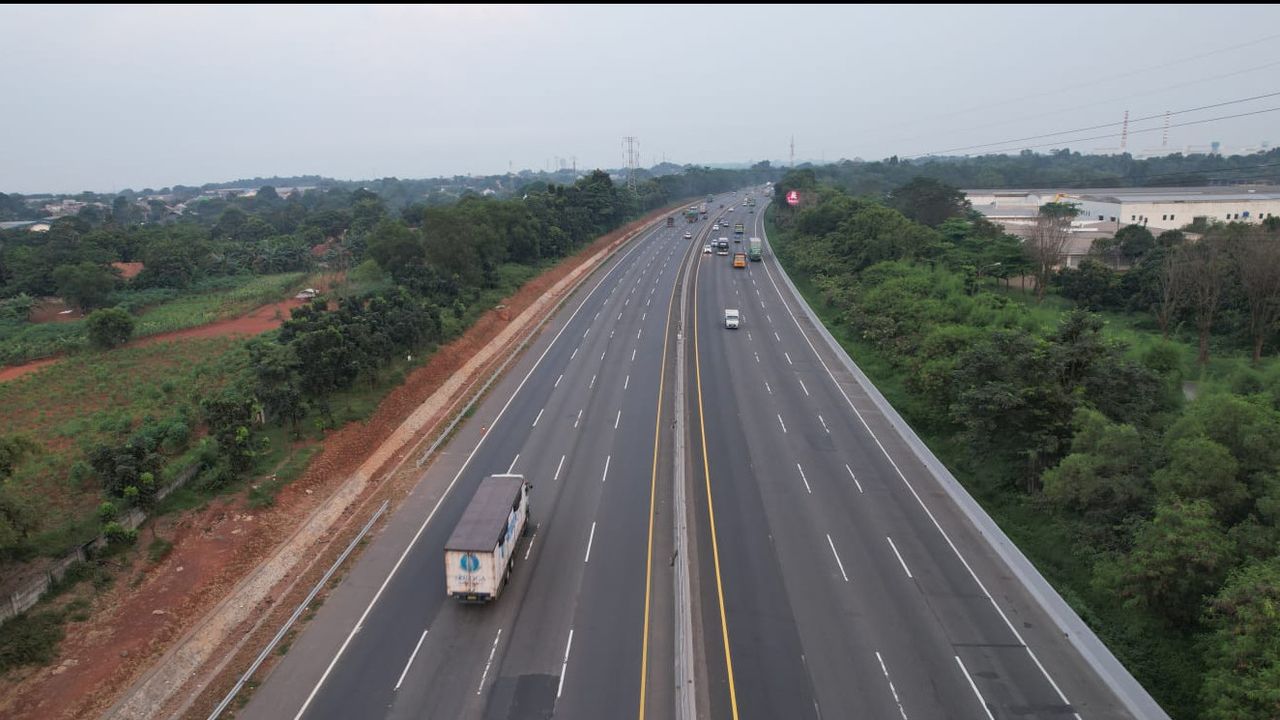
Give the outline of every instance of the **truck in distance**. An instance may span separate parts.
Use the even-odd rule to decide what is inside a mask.
[[[729,255],[729,242],[727,238],[721,238],[716,242],[717,248],[717,255]]]
[[[740,315],[738,309],[726,309],[724,312],[724,321],[726,329],[738,329],[740,324]]]
[[[736,252],[733,256],[732,264],[733,268],[745,268],[747,263],[746,254],[741,252]]]
[[[745,228],[743,223],[734,223],[734,234],[740,236],[744,234]]]
[[[748,256],[751,261],[760,261],[762,258],[762,240],[758,237],[753,237],[749,239],[748,250]]]
[[[445,545],[444,554],[447,593],[461,602],[484,603],[497,599],[507,585],[514,565],[516,545],[520,536],[527,532],[529,525],[529,495],[532,486],[519,474],[501,474],[488,477],[482,481]]]

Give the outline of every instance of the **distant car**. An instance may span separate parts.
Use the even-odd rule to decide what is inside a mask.
[[[684,239],[692,239],[692,236],[693,237],[691,232],[685,232],[684,235]]]
[[[735,209],[735,207],[730,207],[729,210],[729,212],[733,212]]]
[[[718,223],[717,224],[713,224],[713,231],[717,231],[721,228],[720,227]]]
[[[705,244],[703,247],[703,254],[712,254],[712,246],[709,244]]]

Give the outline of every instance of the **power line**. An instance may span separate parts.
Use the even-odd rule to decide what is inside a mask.
[[[1280,60],[1261,65],[1212,76],[1165,86],[1138,93],[1129,93],[1120,97],[1115,97],[1023,116],[954,130],[953,133],[963,133],[1022,122],[1049,116],[1057,116],[1068,112],[1120,102],[1127,102],[1137,98],[1149,96],[1204,83],[1211,82],[1274,67],[1280,65]],[[908,136],[897,136],[894,141],[908,141],[920,137],[919,133]]]
[[[1230,119],[1263,114],[1273,112],[1280,111],[1280,106],[1266,109],[1181,123],[1169,125],[1170,128],[1183,127]],[[1003,149],[991,151],[987,154],[998,154],[1014,150],[1031,149],[1056,145],[1056,142],[1033,145],[1008,147]],[[1065,141],[1075,143],[1101,139],[1107,139],[1119,137],[1118,133],[1070,139]],[[1162,131],[1161,127],[1129,131],[1131,134],[1145,133]]]
[[[1020,142],[1083,132],[1122,125],[1122,122],[1113,122],[1070,130],[1036,135],[996,142],[964,146],[945,149],[908,157],[922,157],[932,155],[937,155],[964,150],[976,149]],[[1250,97],[1222,102],[1176,111],[1162,113],[1131,119],[1127,122],[1135,123],[1163,117],[1183,114],[1273,97],[1280,96],[1280,91]]]
[[[1121,79],[1173,66],[1273,40],[1280,37],[1280,34],[1274,34],[1244,43],[1181,58],[1165,63],[1118,74],[1109,74],[1108,80]],[[981,110],[987,110],[1040,97],[1059,94],[1070,90],[1093,87],[1097,84],[1096,79],[1070,86],[1059,87],[1046,91],[1008,100],[1003,102],[983,105],[957,111],[937,116],[939,118],[951,117]]]

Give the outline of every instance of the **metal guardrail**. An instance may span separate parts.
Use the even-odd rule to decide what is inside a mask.
[[[208,716],[208,720],[217,720],[235,698],[243,687],[256,672],[269,654],[278,644],[328,581],[389,506],[389,500],[384,500],[368,521],[351,541],[281,628],[259,654],[251,665]]]

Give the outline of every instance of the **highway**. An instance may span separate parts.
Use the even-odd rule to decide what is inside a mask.
[[[381,529],[243,710],[242,718],[677,718],[682,698],[696,697],[698,718],[1131,718],[935,481],[815,332],[786,286],[766,241],[764,260],[735,270],[729,258],[700,252],[708,236],[733,238],[732,222],[747,225],[737,252],[761,236],[765,196],[752,213],[742,202],[746,192],[716,197],[707,220],[651,228],[617,253],[568,300],[422,475],[419,485]],[[497,602],[481,607],[459,605],[444,595],[443,544],[483,476],[519,472],[532,482],[532,534],[519,545],[512,583]],[[672,635],[682,609],[691,614],[695,684],[677,689],[673,670],[683,652]],[[690,551],[681,557],[673,542],[673,488],[678,480],[687,499]],[[675,592],[675,579],[683,563],[690,563],[691,598]],[[724,328],[725,308],[741,310],[741,329]]]
[[[524,718],[559,717],[636,717],[644,701],[649,717],[672,716],[670,516],[651,522],[671,487],[671,364],[670,317],[678,269],[693,241],[682,236],[707,224],[687,224],[678,216],[675,228],[659,224],[622,249],[571,298],[430,468],[414,492],[240,715],[249,718]],[[482,607],[460,605],[445,596],[442,546],[481,479],[491,473],[520,472],[532,483],[531,512],[534,531],[518,546],[512,583],[496,603]]]
[[[766,247],[764,260],[736,270],[725,257],[704,255],[694,276],[691,312],[696,361],[689,364],[690,406],[698,527],[700,610],[712,718],[886,718],[1129,717],[986,551],[984,541],[941,502],[924,470],[866,402],[858,411],[856,383],[836,372],[838,365],[813,332],[805,333],[798,304],[779,284],[777,263]],[[751,236],[764,237],[761,212],[751,213],[739,203],[727,219],[748,226],[740,250]],[[737,307],[744,317],[738,330],[724,328],[723,310]],[[996,586],[1009,611],[993,599],[987,588]],[[1019,626],[1009,616],[1020,611]]]

